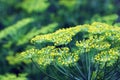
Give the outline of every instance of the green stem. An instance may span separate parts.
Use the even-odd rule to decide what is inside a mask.
[[[56,80],[59,80],[49,75],[40,69],[31,57],[32,64],[33,63],[37,69],[41,71],[46,75],[51,78],[52,78]]]

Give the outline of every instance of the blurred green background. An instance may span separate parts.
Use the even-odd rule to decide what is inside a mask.
[[[102,22],[112,25],[119,25],[120,19],[119,17],[120,13],[120,1],[118,0],[0,0],[0,80],[27,80],[50,80],[46,74],[45,74],[41,71],[37,69],[36,68],[33,63],[27,62],[21,62],[18,60],[14,59],[14,56],[20,52],[21,52],[34,46],[30,44],[30,39],[36,35],[41,34],[45,34],[53,32],[58,29],[63,28],[71,27],[77,25],[91,23],[95,21]]]

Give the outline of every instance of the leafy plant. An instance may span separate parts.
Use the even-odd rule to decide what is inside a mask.
[[[42,35],[38,35],[35,37],[31,39],[31,41],[36,47],[33,48],[23,52],[22,53],[17,55],[16,58],[20,60],[31,60],[38,68],[51,77],[57,80],[62,80],[62,78],[66,79],[66,80],[70,79],[79,80],[108,80],[119,79],[120,77],[118,76],[120,72],[119,69],[119,64],[120,50],[119,52],[120,46],[119,48],[120,40],[120,31],[119,33],[120,28],[116,26],[115,27],[104,23],[95,22],[90,25],[88,24],[82,25],[78,25],[78,26],[65,29],[61,29],[53,33]]]
[[[20,3],[18,7],[20,6],[21,7],[26,10],[26,11],[30,13],[35,12],[43,12],[48,8],[50,4],[49,5],[48,0],[34,0],[28,1],[30,0],[24,0],[24,1]]]
[[[50,33],[53,32],[58,27],[58,24],[57,23],[53,23],[43,27],[40,30],[36,28],[32,29],[29,33],[26,34],[25,36],[20,37],[20,39],[18,38],[17,43],[16,43],[16,46],[22,45],[27,43],[29,43],[30,38],[32,38],[34,36],[40,34]],[[20,61],[17,58],[15,60],[13,55],[10,55],[6,57],[9,62],[11,64],[13,65],[13,64],[20,64]],[[27,46],[28,48],[31,47],[31,45]],[[29,63],[29,61],[26,61],[27,63]],[[13,58],[14,60],[12,60]],[[17,35],[16,35],[17,36]],[[15,36],[14,36],[15,37]],[[12,60],[12,61],[11,61]]]
[[[5,29],[0,32],[0,39],[5,38],[7,36],[9,36],[16,35],[17,31],[18,30],[24,27],[26,27],[24,26],[34,21],[34,19],[30,18],[26,18],[28,19],[24,19],[11,26],[9,26],[9,27]],[[11,31],[11,35],[10,33]]]
[[[7,74],[3,75],[0,75],[0,79],[3,80],[27,80],[27,79],[26,76],[25,78],[26,74],[20,74],[17,76],[14,74]]]
[[[95,15],[91,18],[92,19],[85,22],[88,23],[92,23],[96,21],[97,22],[107,23],[108,24],[113,25],[117,24],[116,21],[118,19],[118,15],[117,14],[113,14],[104,16],[99,16],[101,15],[97,14]]]
[[[0,0],[0,65],[0,75],[4,76],[3,75],[8,73],[10,74],[14,73],[16,75],[22,73],[28,73],[28,79],[33,80],[33,79],[38,80],[54,80],[51,78],[49,78],[45,75],[50,74],[54,77],[58,77],[59,79],[63,80],[63,78],[67,80],[70,80],[69,77],[72,79],[69,71],[75,70],[72,67],[70,68],[65,65],[67,63],[72,64],[80,61],[79,56],[77,57],[76,55],[78,55],[75,51],[76,49],[76,51],[80,48],[77,48],[76,43],[83,40],[83,38],[88,39],[85,37],[87,37],[89,33],[83,31],[88,29],[85,29],[82,31],[78,29],[78,31],[74,28],[61,30],[57,32],[53,33],[51,33],[60,28],[65,28],[81,24],[90,23],[97,21],[99,22],[103,22],[111,25],[111,24],[115,22],[119,14],[119,0],[70,0],[72,1],[66,0],[8,0]],[[33,48],[33,50],[42,50],[43,52],[47,49],[50,50],[49,53],[54,52],[58,53],[62,53],[65,54],[61,57],[58,58],[62,59],[62,62],[58,61],[59,62],[55,62],[57,60],[51,60],[56,56],[52,53],[51,55],[47,55],[47,57],[52,56],[54,57],[50,57],[50,61],[43,66],[42,64],[41,67],[43,71],[44,69],[43,73],[35,68],[34,63],[32,63],[31,59],[19,59],[25,57],[15,58],[15,55],[20,53],[21,51],[28,50],[32,51],[31,48]],[[37,40],[35,39],[40,37],[39,36],[34,38],[33,38],[35,35],[42,35],[45,34],[47,35],[41,36],[42,38],[41,40]],[[60,65],[64,67],[57,66],[56,69],[54,66],[50,67],[54,62]],[[96,59],[102,58],[103,53],[101,52],[99,56],[95,55]],[[40,58],[33,58],[33,55],[32,57],[33,61],[38,64],[37,61]],[[64,62],[65,59],[63,57],[69,57],[72,55],[70,54],[74,54],[70,59],[66,58],[66,62],[65,64]],[[31,40],[32,44],[31,46],[29,43],[31,38],[32,38],[34,39]],[[115,23],[114,26],[119,26],[119,23]],[[61,71],[60,73],[61,67],[62,69],[63,70],[68,70],[66,71]],[[66,73],[68,74],[62,74],[61,74],[61,72]],[[74,32],[72,34],[68,33],[70,32]],[[67,60],[71,60],[69,59],[73,60],[69,62]],[[60,74],[57,76],[58,75],[55,76],[54,74]],[[64,52],[68,53],[67,56]],[[45,33],[50,33],[50,35],[49,35]],[[105,53],[106,53],[110,51],[105,51]],[[75,56],[77,60],[74,60]],[[44,62],[38,62],[41,64]],[[54,71],[52,75],[52,73],[50,72]],[[86,77],[87,73],[86,72],[85,77]],[[70,73],[74,74],[73,73],[74,71]],[[46,73],[48,74],[44,74],[44,72]],[[46,55],[46,53],[43,54]],[[37,56],[36,54],[35,57]]]

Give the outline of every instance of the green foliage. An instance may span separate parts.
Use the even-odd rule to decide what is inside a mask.
[[[92,23],[96,21],[99,22],[107,23],[108,24],[112,24],[110,25],[114,24],[118,17],[118,15],[116,14],[109,15],[105,16],[101,16],[97,14],[93,16],[90,21],[86,21],[86,24],[88,22]]]
[[[120,23],[115,23],[114,26],[120,26]]]
[[[26,25],[34,21],[34,19],[30,18],[26,18],[28,19],[24,19],[11,26],[10,26],[7,28],[6,28],[0,32],[0,39],[7,37],[9,34],[9,36],[13,36],[17,34],[17,31],[22,28]]]
[[[23,37],[24,36],[20,37],[20,40],[18,37],[18,40],[16,44],[16,46],[21,45],[27,43],[28,43],[29,40],[34,36],[39,34],[43,34],[53,32],[54,30],[58,25],[57,23],[54,23],[50,24],[46,26],[45,26],[39,30],[38,28],[38,30],[35,28],[33,29],[27,34]],[[21,61],[20,62],[18,58],[14,59],[14,57],[15,56],[11,55],[7,57],[7,61],[8,60],[10,64],[19,64]],[[26,63],[30,63],[30,61],[25,61]],[[17,36],[17,35],[16,34],[16,36]],[[14,37],[15,37],[15,36],[14,35]],[[13,59],[15,60],[12,60]]]
[[[19,57],[19,60],[32,60],[32,62],[34,62],[38,64],[41,69],[49,69],[50,66],[55,67],[54,70],[60,72],[69,78],[66,79],[66,80],[72,77],[72,79],[78,80],[79,79],[86,80],[86,79],[90,80],[97,79],[104,80],[108,79],[115,79],[114,78],[115,77],[119,78],[116,73],[115,70],[119,68],[117,64],[119,63],[120,51],[119,52],[120,46],[119,48],[120,40],[120,27],[114,27],[103,23],[95,22],[90,25],[86,24],[84,25],[80,25],[75,27],[64,29],[59,30],[53,33],[48,34],[44,35],[37,36],[30,41],[36,45],[41,45],[41,43],[46,44],[44,43],[48,43],[47,45],[42,48],[38,48],[42,46],[38,46],[36,47],[21,53],[16,56],[17,60]],[[114,71],[116,75],[115,75],[111,78],[111,75],[112,73],[110,68],[114,68],[112,67],[116,67],[112,70]],[[60,75],[55,76],[53,77],[56,78]],[[55,73],[52,74],[56,75]],[[49,43],[53,42],[52,43],[52,44]],[[94,67],[94,71],[93,69]],[[80,72],[80,76],[79,74]]]
[[[54,31],[55,29],[56,27],[57,29],[58,24],[56,23],[52,23],[46,26],[43,26],[40,30],[35,27],[36,28],[34,28],[30,31],[28,31],[30,32],[26,34],[25,37],[24,37],[20,39],[19,39],[17,44],[19,45],[24,44],[27,42],[29,41],[27,40],[29,40],[36,35],[41,34],[49,33]]]
[[[0,75],[0,80],[27,80],[26,76],[25,78],[26,74],[19,74],[19,76],[17,76],[14,74],[7,74],[3,75]]]
[[[48,0],[34,0],[28,1],[30,0],[24,0],[23,2],[19,4],[21,8],[25,9],[28,13],[37,12],[43,12],[48,8],[50,4],[49,5]]]
[[[73,10],[75,6],[77,3],[78,2],[80,1],[74,0],[69,1],[67,0],[60,0],[59,3],[59,4],[64,6],[70,10]],[[69,4],[68,5],[68,3],[69,3]]]

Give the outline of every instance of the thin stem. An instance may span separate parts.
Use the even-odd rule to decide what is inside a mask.
[[[64,71],[55,65],[54,66],[55,68],[63,74],[67,76],[67,77],[71,77],[67,74],[65,73],[67,73],[64,68]]]
[[[31,59],[32,63],[34,64],[37,69],[41,71],[46,75],[51,78],[54,78],[52,79],[59,80],[49,75],[40,69],[36,64],[32,58]]]
[[[103,68],[104,73],[103,80],[105,80],[106,75],[105,77],[106,70],[107,62],[105,62],[105,66]]]
[[[91,59],[90,56],[87,52],[88,58],[88,80],[90,80],[91,76],[91,68],[90,70],[91,66],[91,61],[90,63]]]
[[[96,76],[94,80],[97,80],[97,77],[99,73],[99,69],[100,69],[99,65],[97,65],[97,69]]]
[[[80,74],[83,79],[85,79],[85,77],[81,70],[80,69],[79,63],[78,65],[76,62],[76,67]]]

